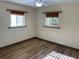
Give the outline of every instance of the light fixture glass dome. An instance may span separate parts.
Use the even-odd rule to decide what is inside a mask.
[[[37,2],[36,5],[36,7],[41,7],[42,6],[42,2]]]
[[[36,7],[41,7],[42,5],[42,0],[35,0],[35,3]]]

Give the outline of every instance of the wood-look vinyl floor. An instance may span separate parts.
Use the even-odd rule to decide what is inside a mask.
[[[77,50],[66,47],[56,44],[48,42],[43,40],[37,39],[32,39],[28,40],[21,42],[17,44],[15,44],[2,48],[0,48],[0,59],[79,59],[79,51]]]

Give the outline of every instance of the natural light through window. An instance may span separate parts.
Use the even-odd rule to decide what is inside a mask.
[[[11,14],[11,27],[14,27],[25,26],[25,22],[24,15],[21,15]]]
[[[59,23],[59,19],[56,17],[46,17],[45,22],[45,26],[49,26],[56,27],[57,26],[58,28]]]
[[[64,55],[60,53],[58,53],[54,51],[52,51],[52,52],[45,56],[43,59],[77,59],[72,57],[65,55]]]

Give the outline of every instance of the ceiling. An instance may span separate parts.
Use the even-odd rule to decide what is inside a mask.
[[[79,0],[41,0],[45,2],[42,4],[47,5],[59,4],[70,3],[79,3]],[[1,1],[7,2],[14,3],[22,5],[27,6],[35,7],[35,1],[33,0],[3,0]]]

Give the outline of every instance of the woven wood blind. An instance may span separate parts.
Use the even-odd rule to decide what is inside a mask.
[[[59,17],[59,13],[62,11],[57,11],[59,12],[44,12],[45,15],[46,13],[46,17]]]
[[[29,13],[25,11],[21,11],[15,10],[7,9],[8,12],[9,10],[11,14],[22,15],[24,15],[24,13]]]

